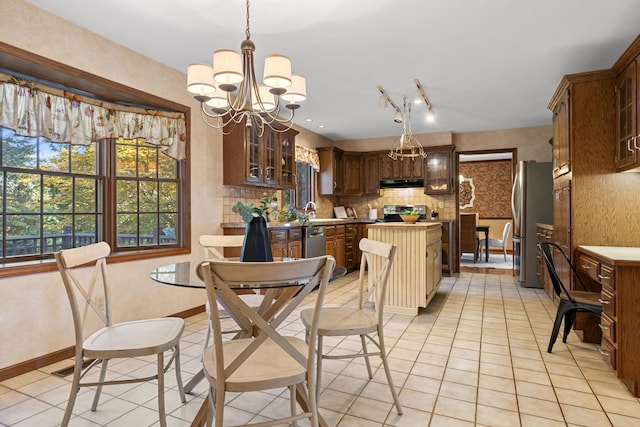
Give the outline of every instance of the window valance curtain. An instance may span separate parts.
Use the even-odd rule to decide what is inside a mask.
[[[317,151],[307,148],[303,146],[296,145],[295,156],[296,162],[299,162],[311,164],[316,171],[320,171],[320,164],[319,157]]]
[[[0,125],[14,130],[17,135],[33,137],[42,137],[54,142],[82,145],[109,138],[119,138],[130,139],[143,138],[147,143],[162,146],[166,155],[178,160],[185,159],[186,130],[185,119],[182,113],[173,113],[119,105],[84,97],[17,77],[0,74]]]

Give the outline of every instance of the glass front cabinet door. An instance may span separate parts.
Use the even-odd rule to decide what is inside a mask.
[[[434,147],[427,150],[427,156],[424,163],[424,194],[430,195],[439,194],[452,194],[454,189],[453,185],[454,181],[453,170],[453,157],[454,145],[446,146]]]

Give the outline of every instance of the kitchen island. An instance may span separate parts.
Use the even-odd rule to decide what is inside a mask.
[[[426,307],[435,294],[439,286],[442,274],[441,267],[442,263],[441,252],[442,229],[440,222],[418,222],[414,224],[400,223],[377,223],[367,225],[369,239],[395,244],[397,249],[394,261],[390,272],[385,303],[385,310],[390,313],[413,315],[417,315],[420,307]]]

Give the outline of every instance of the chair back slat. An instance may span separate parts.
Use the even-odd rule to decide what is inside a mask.
[[[224,248],[237,248],[242,247],[244,239],[244,235],[201,235],[199,238],[199,244],[203,247],[205,259],[221,259],[225,258],[224,253]]]
[[[359,308],[363,309],[367,301],[373,297],[374,306],[377,313],[378,317],[382,318],[384,310],[385,299],[388,282],[388,278],[397,248],[395,245],[364,238],[360,240],[359,247],[362,253],[359,280]],[[365,271],[368,280],[365,282]]]
[[[227,378],[245,362],[255,350],[269,338],[306,369],[311,369],[317,332],[317,314],[323,301],[328,281],[336,261],[330,255],[313,258],[279,262],[244,262],[211,260],[201,263],[198,270],[205,283],[212,314],[213,344],[215,348],[217,365],[216,370],[220,378]],[[318,285],[318,293],[315,304],[316,316],[310,337],[308,354],[303,355],[275,330],[296,308],[302,301]],[[244,333],[241,337],[256,337],[233,361],[225,361],[222,349],[222,330],[216,301],[220,301],[228,310],[237,316]],[[260,307],[265,307],[272,303],[267,312],[256,311],[242,302],[233,289],[240,285],[263,286],[267,287],[276,284],[289,284],[298,282],[299,286],[277,287],[269,287],[265,296],[266,303]]]
[[[54,254],[70,303],[74,323],[74,327],[77,343],[83,343],[89,311],[89,307],[95,313],[105,326],[110,326],[112,322],[109,286],[106,263],[106,258],[110,253],[110,246],[104,241],[87,246],[63,250]],[[104,300],[102,304],[97,304],[98,289],[102,292]],[[78,299],[79,294],[85,302],[81,305]],[[87,269],[91,269],[90,277],[86,279],[88,273]]]

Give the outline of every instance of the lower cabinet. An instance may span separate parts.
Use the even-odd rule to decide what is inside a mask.
[[[294,229],[275,229],[269,230],[269,236],[271,243],[272,253],[274,257],[283,257],[302,258],[302,228],[296,228]]]
[[[358,223],[350,223],[345,225],[345,266],[348,272],[354,271],[359,264],[358,251],[359,238],[358,235]]]
[[[440,282],[442,275],[442,247],[441,238],[436,231],[435,233],[428,233],[427,238],[427,300],[431,299],[435,293],[436,289]]]
[[[441,222],[442,228],[442,255],[441,259],[442,269],[442,273],[448,275],[454,274],[456,271],[455,266],[454,257],[457,252],[455,248],[454,230],[455,220],[449,220]]]
[[[551,279],[542,254],[539,248],[537,250],[537,275],[538,283],[542,284],[544,289],[552,300],[557,301],[558,297],[555,293]],[[538,244],[545,242],[553,242],[553,225],[547,225],[537,224],[537,240]]]
[[[326,255],[332,255],[335,259],[337,264],[346,266],[345,247],[345,241],[346,225],[336,225],[334,226],[325,226],[326,240]]]
[[[595,290],[600,289],[603,308],[602,316],[596,325],[585,325],[585,329],[590,326],[594,331],[583,330],[584,334],[601,334],[601,344],[600,353],[607,364],[616,371],[618,377],[635,397],[640,395],[640,364],[637,359],[640,352],[640,341],[637,334],[640,329],[640,318],[637,314],[640,297],[640,290],[637,285],[640,281],[640,248],[592,246],[579,246],[576,251],[576,267],[585,284]]]

